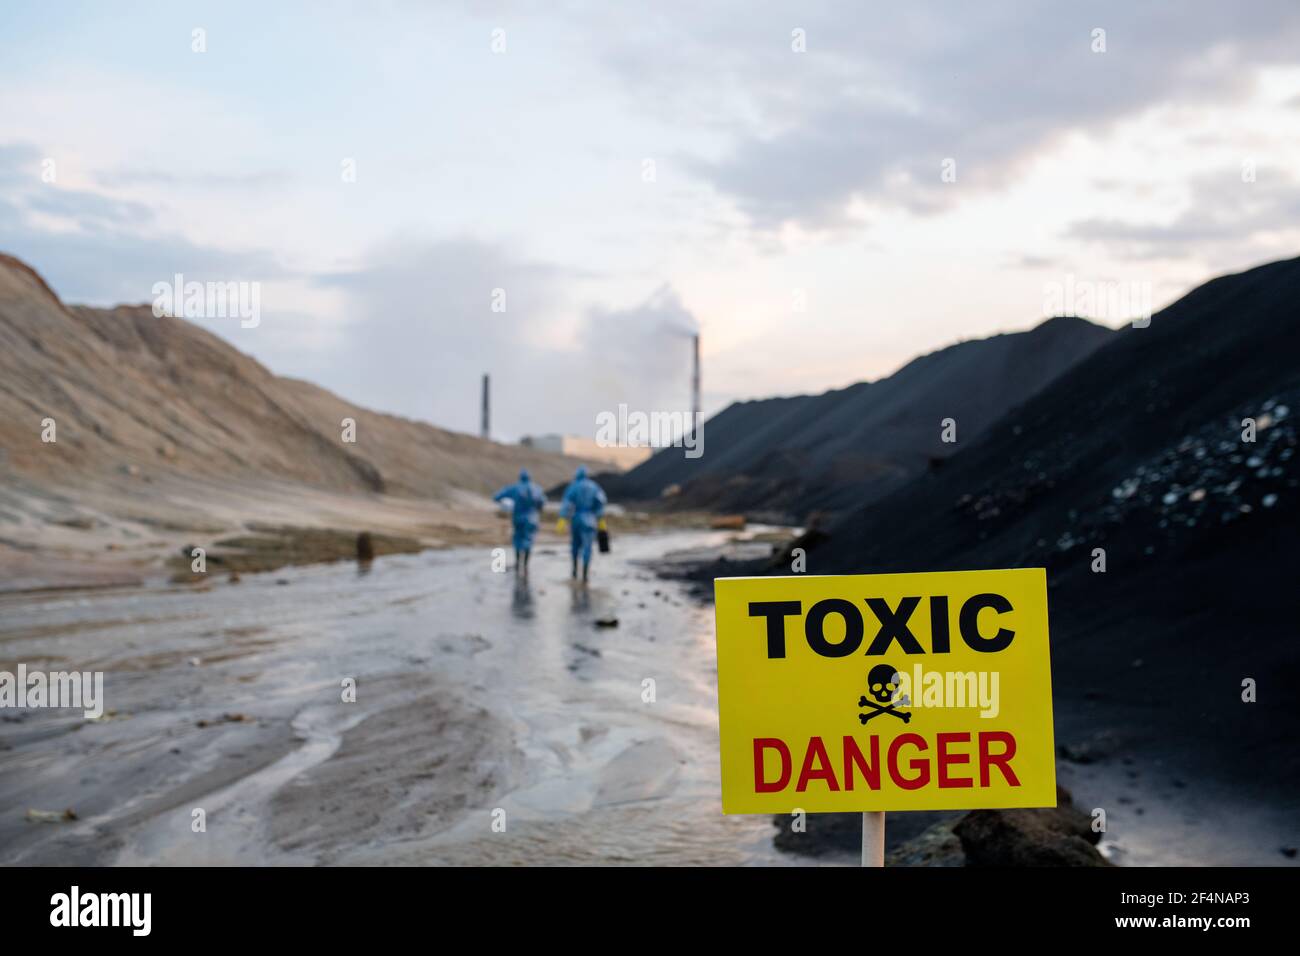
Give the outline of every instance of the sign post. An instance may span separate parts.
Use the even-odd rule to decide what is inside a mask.
[[[885,811],[880,811],[862,813],[863,823],[861,866],[866,867],[884,867],[884,845]]]
[[[885,811],[1056,806],[1055,762],[1045,569],[1014,569],[906,574],[720,578],[715,581],[723,812],[728,813],[863,812],[862,865],[883,866]]]

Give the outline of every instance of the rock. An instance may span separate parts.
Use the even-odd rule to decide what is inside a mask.
[[[616,628],[619,624],[618,618],[614,617],[609,617],[607,618],[600,618],[595,620],[595,626],[601,628]]]
[[[804,533],[781,547],[775,549],[770,566],[775,567],[779,566],[788,568],[793,558],[794,549],[803,549],[806,553],[828,540],[830,536],[815,522],[821,520],[815,515],[809,519],[809,527]]]
[[[221,718],[212,720],[205,719],[201,719],[196,722],[196,726],[200,728],[204,728],[218,725],[222,723],[244,723],[253,722],[254,718],[244,713],[224,713]]]
[[[930,827],[917,836],[886,854],[886,866],[912,866],[957,867],[966,865],[966,858],[961,842],[954,829],[958,821],[953,820],[938,823]]]
[[[1107,866],[1112,865],[1095,849],[1100,835],[1092,830],[1090,817],[1074,807],[1067,791],[1059,787],[1057,808],[1000,810],[977,810],[966,815],[954,828],[969,866]]]
[[[77,530],[91,530],[98,526],[99,522],[92,517],[80,516],[51,522],[61,527],[65,527]]]

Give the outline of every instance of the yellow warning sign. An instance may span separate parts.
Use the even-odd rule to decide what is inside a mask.
[[[715,586],[723,810],[727,813],[769,813],[1032,807],[1056,805],[1053,720],[1045,569],[716,579]]]

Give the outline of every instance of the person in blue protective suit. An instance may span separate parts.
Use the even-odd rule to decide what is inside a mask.
[[[518,482],[501,489],[493,498],[498,502],[508,500],[512,502],[513,546],[515,553],[515,571],[526,573],[534,537],[540,524],[539,515],[547,500],[541,487],[531,479],[527,469],[521,469]]]
[[[604,512],[607,501],[605,493],[597,483],[587,476],[586,468],[580,466],[563,497],[557,531],[562,534],[567,521],[571,526],[572,577],[577,578],[579,557],[582,563],[582,578],[584,582],[588,579],[590,559],[597,530],[604,528]]]

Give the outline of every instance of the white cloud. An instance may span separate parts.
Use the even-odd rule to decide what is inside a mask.
[[[349,318],[325,375],[350,398],[379,409],[430,419],[464,431],[476,431],[481,374],[492,375],[494,434],[510,438],[550,432],[593,435],[596,414],[624,402],[635,408],[685,410],[689,407],[688,337],[697,320],[670,287],[660,288],[632,307],[589,309],[576,324],[566,320],[576,307],[565,291],[572,278],[560,267],[521,256],[503,246],[478,240],[423,240],[403,236],[370,249],[359,268],[321,280],[343,296],[342,310]]]
[[[7,7],[31,22],[0,35],[0,247],[32,263],[65,298],[99,304],[145,300],[153,282],[174,272],[265,283],[263,326],[229,337],[277,370],[309,377],[354,399],[461,428],[476,429],[478,375],[493,372],[502,433],[583,429],[595,411],[620,401],[675,409],[687,400],[687,369],[659,325],[678,308],[704,320],[706,408],[740,397],[823,388],[886,374],[917,352],[1038,321],[1045,274],[1151,281],[1161,302],[1212,274],[1295,252],[1293,188],[1265,172],[1300,169],[1300,70],[1276,67],[1297,49],[1300,11],[1280,0],[1253,4],[1250,14],[1207,0],[1171,5],[1110,1],[1082,8],[1036,3],[894,5],[739,3],[717,4],[503,6],[335,8],[227,3],[210,11],[208,54],[195,56],[164,5],[124,15],[103,7],[55,25],[37,4]],[[1237,173],[1245,155],[1259,161],[1260,181],[1243,195]],[[493,319],[484,290],[506,287],[509,312]],[[507,27],[508,53],[490,52],[489,27]],[[42,158],[60,163],[53,189],[39,182]],[[340,183],[339,160],[357,158],[358,182]],[[1093,27],[1107,28],[1107,53],[1090,52]],[[807,30],[808,52],[791,52],[790,29]],[[939,182],[943,158],[957,160],[957,183]],[[642,180],[644,159],[656,161],[656,182]]]

